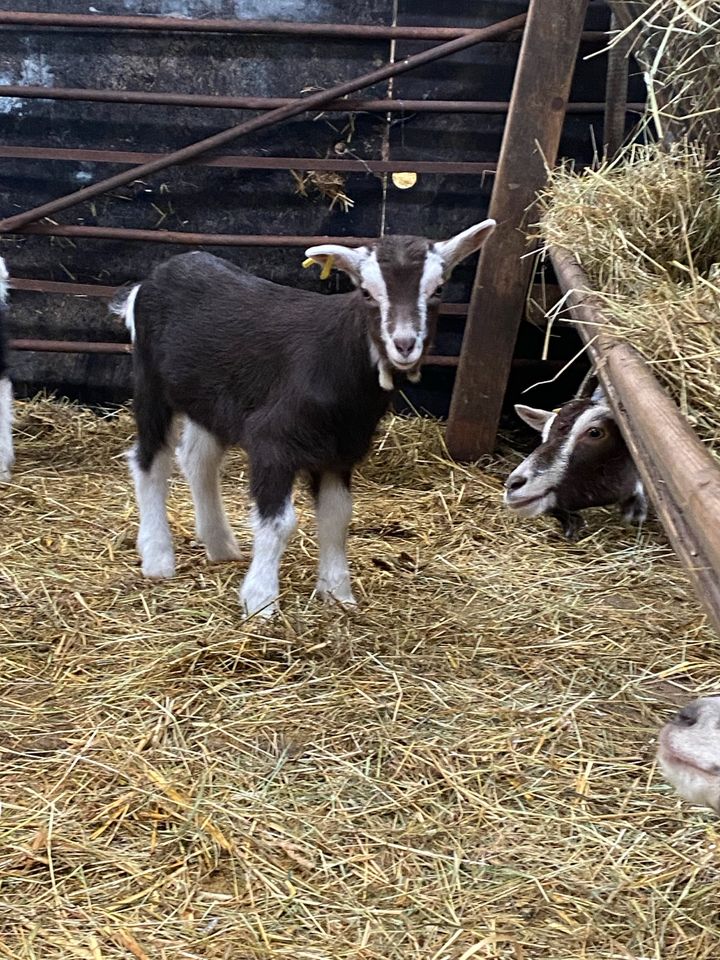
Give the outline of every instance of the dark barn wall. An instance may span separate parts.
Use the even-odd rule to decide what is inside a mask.
[[[345,187],[355,206],[348,212],[328,209],[327,201],[298,195],[290,171],[246,171],[190,165],[169,170],[58,214],[59,222],[225,233],[376,235],[382,231],[443,237],[485,217],[493,177],[421,174],[414,188],[401,191],[375,174],[351,173]],[[108,88],[236,95],[291,96],[308,87],[327,87],[369,71],[390,59],[390,42],[238,35],[16,29],[0,31],[0,82],[72,87]],[[364,114],[307,115],[239,140],[222,152],[274,156],[354,156],[372,159],[415,160],[497,160],[505,117],[491,114],[407,115]],[[255,115],[250,111],[32,100],[0,100],[0,138],[4,144],[160,152],[175,149]],[[510,1],[422,0],[207,0],[115,0],[102,4],[102,12],[388,24],[478,26],[520,13],[528,4]],[[141,278],[154,263],[185,248],[151,243],[27,236],[0,239],[0,249],[15,276],[113,285]],[[508,100],[519,47],[517,42],[487,43],[394,80],[392,93],[397,98]],[[43,386],[91,401],[122,400],[129,395],[129,359],[121,356],[87,356],[17,352],[13,359],[19,391],[33,391]],[[107,314],[103,300],[16,291],[13,295],[12,335],[60,339],[125,340],[124,330]],[[28,208],[126,168],[90,162],[3,160],[0,199],[3,217]],[[592,159],[593,136],[601,144],[605,57],[579,59],[571,99],[598,102],[598,114],[567,117],[561,153],[583,163]],[[271,279],[330,292],[344,283],[338,276],[322,283],[315,271],[301,270],[301,248],[212,248],[214,252]],[[415,407],[445,414],[454,376],[451,369],[429,368],[409,396]],[[88,13],[86,0],[15,0],[15,9]],[[459,353],[463,318],[444,317],[436,344],[439,353]],[[476,263],[470,261],[456,272],[445,299],[467,302]],[[542,333],[524,323],[518,349],[524,356],[538,356]],[[609,18],[604,4],[591,3],[587,29],[605,29]],[[428,43],[397,42],[396,58],[424,49]],[[571,355],[575,344],[568,338],[555,339],[554,356]],[[536,370],[515,375],[513,392],[538,375]],[[387,83],[359,95],[386,97]],[[582,57],[598,48],[584,43]],[[642,97],[634,80],[631,99]]]

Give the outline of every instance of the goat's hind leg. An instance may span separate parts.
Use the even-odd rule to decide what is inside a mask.
[[[216,562],[239,559],[240,552],[235,536],[230,528],[222,502],[220,486],[220,470],[226,450],[210,432],[188,419],[183,431],[182,440],[177,452],[178,461],[190,487],[195,510],[197,540],[203,543],[209,560]]]
[[[326,600],[334,600],[346,605],[354,605],[356,602],[352,592],[350,574],[346,551],[347,534],[352,514],[352,497],[350,491],[350,474],[325,473],[311,477],[315,499],[319,554],[318,578],[316,588],[318,595]]]
[[[0,374],[0,481],[10,481],[12,467],[14,462],[14,456],[12,436],[13,408],[12,384],[6,374]]]
[[[251,454],[251,494],[255,502],[251,512],[250,522],[254,533],[252,562],[240,590],[240,599],[246,616],[258,615],[269,618],[276,612],[279,593],[279,566],[282,555],[296,525],[296,517],[292,502],[293,472],[278,466],[262,465],[254,461]]]
[[[174,550],[167,515],[168,484],[173,465],[172,446],[173,413],[170,408],[160,403],[154,406],[136,395],[135,414],[138,430],[137,442],[128,455],[130,470],[134,483],[139,515],[139,530],[137,538],[137,548],[141,558],[143,575],[150,578],[163,579],[172,577],[175,572]]]

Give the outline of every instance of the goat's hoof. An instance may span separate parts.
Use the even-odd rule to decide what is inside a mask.
[[[258,589],[252,585],[249,586],[243,585],[240,591],[240,601],[245,619],[257,616],[269,620],[278,612],[277,594],[269,594],[265,589]]]
[[[316,588],[317,595],[325,602],[330,604],[334,604],[338,603],[345,607],[352,607],[357,606],[357,602],[353,594],[349,583],[343,583],[332,586],[326,581],[318,581]]]
[[[175,562],[173,554],[165,555],[158,554],[143,559],[142,566],[142,570],[143,576],[149,579],[158,580],[169,579],[175,576]]]
[[[211,545],[207,543],[204,544],[206,555],[209,561],[215,563],[234,561],[241,559],[241,552],[237,543],[234,539],[215,542]]]
[[[0,482],[9,482],[11,479],[11,466],[4,466],[0,465]]]
[[[174,550],[170,544],[164,545],[150,542],[146,546],[139,538],[135,545],[141,558],[143,576],[150,579],[169,579],[175,575],[175,561]]]

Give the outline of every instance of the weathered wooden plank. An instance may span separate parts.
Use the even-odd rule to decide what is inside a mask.
[[[624,141],[627,103],[629,68],[630,42],[628,37],[623,37],[609,49],[608,56],[603,133],[603,142],[605,146],[606,155],[611,158],[617,153]],[[614,12],[611,19],[611,32],[619,31],[619,23]]]
[[[546,165],[555,162],[588,0],[531,0],[496,175],[489,215],[498,221],[496,233],[480,254],[447,428],[447,443],[451,455],[458,459],[473,459],[493,449],[518,330],[533,269],[533,257],[524,257],[529,249],[520,225],[533,220],[525,218],[546,178]]]
[[[591,294],[587,293],[588,279],[570,252],[554,247],[550,255],[562,289],[567,295],[567,304],[597,368],[597,372],[657,513],[672,545],[686,569],[697,594],[720,633],[720,467],[702,444],[675,404],[656,379],[650,367],[631,346],[601,332],[605,319]]]

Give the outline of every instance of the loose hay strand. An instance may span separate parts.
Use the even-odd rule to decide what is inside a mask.
[[[178,551],[178,577],[161,585],[144,582],[137,566],[131,486],[121,454],[131,441],[132,423],[126,411],[103,418],[69,405],[40,400],[18,404],[16,473],[0,494],[0,617],[2,641],[0,824],[0,953],[18,960],[141,958],[231,960],[460,960],[461,956],[519,960],[609,960],[616,957],[714,958],[718,950],[719,836],[706,813],[685,807],[651,774],[654,732],[675,702],[717,686],[718,648],[673,556],[655,526],[629,534],[607,510],[591,516],[589,537],[571,546],[545,520],[516,522],[500,506],[501,482],[517,456],[511,449],[482,467],[451,463],[439,424],[423,419],[389,419],[358,479],[350,554],[363,606],[348,614],[311,600],[316,552],[309,501],[298,493],[300,525],[283,566],[283,619],[268,624],[240,621],[236,590],[250,556],[249,536],[241,563],[208,565],[194,540],[190,496],[181,480],[174,480],[169,508]],[[233,527],[245,530],[244,460],[231,456],[223,489]]]

